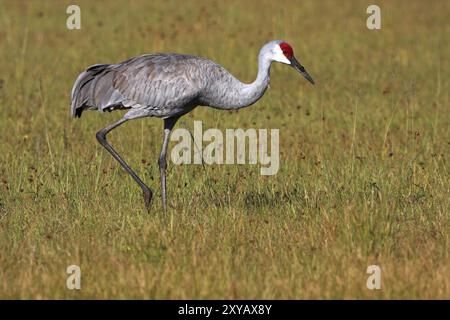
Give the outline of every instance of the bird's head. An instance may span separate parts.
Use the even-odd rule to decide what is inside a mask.
[[[286,42],[281,40],[276,40],[268,43],[263,47],[262,52],[264,55],[272,61],[274,61],[289,65],[299,72],[310,82],[314,85],[314,81],[306,70],[298,61],[295,57],[292,47]]]

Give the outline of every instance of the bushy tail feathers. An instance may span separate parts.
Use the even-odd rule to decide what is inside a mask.
[[[91,100],[90,93],[90,84],[93,79],[100,73],[106,69],[110,65],[106,64],[98,64],[91,66],[79,75],[74,84],[71,94],[71,117],[81,117],[82,112],[86,107],[86,103]]]

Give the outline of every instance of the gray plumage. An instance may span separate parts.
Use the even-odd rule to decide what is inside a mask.
[[[139,56],[117,64],[98,64],[90,67],[78,76],[71,93],[71,115],[79,118],[84,110],[112,111],[118,109],[129,109],[121,120],[97,133],[97,139],[122,165],[129,172],[144,191],[144,198],[147,191],[149,199],[145,199],[147,207],[151,198],[151,191],[135,174],[106,141],[106,134],[119,125],[128,120],[144,117],[157,117],[165,120],[165,133],[160,161],[164,208],[166,207],[165,190],[165,159],[170,132],[178,118],[200,105],[226,110],[243,108],[256,102],[264,93],[269,83],[270,66],[273,60],[291,65],[302,73],[308,80],[312,81],[304,69],[294,58],[291,51],[291,56],[282,48],[286,45],[290,48],[285,42],[278,40],[267,43],[262,48],[258,57],[258,74],[256,80],[250,84],[243,83],[218,64],[208,59],[193,56],[170,53],[164,54],[150,54]]]

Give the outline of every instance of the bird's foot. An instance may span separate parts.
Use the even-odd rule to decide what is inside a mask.
[[[145,207],[147,211],[149,211],[152,198],[152,191],[148,188],[144,189],[143,190],[143,194]]]

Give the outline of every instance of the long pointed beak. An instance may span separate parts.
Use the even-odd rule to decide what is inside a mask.
[[[315,83],[312,77],[311,76],[302,65],[298,62],[294,56],[293,56],[289,59],[291,63],[291,66],[303,75],[308,81],[314,85]]]

